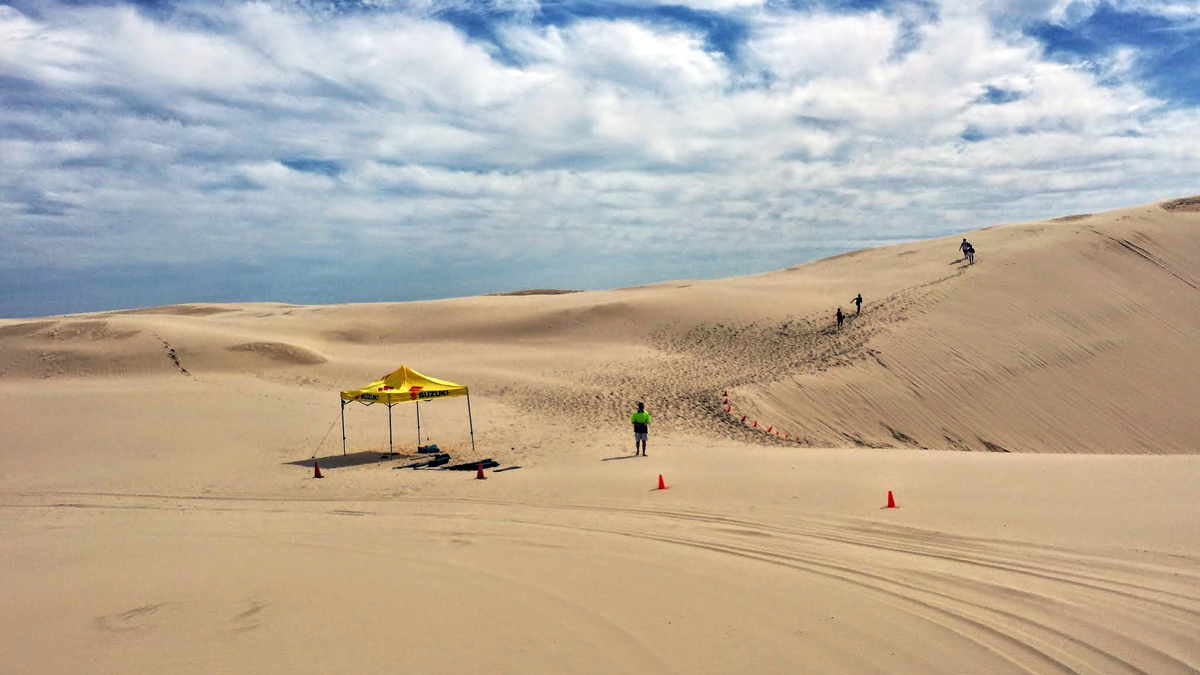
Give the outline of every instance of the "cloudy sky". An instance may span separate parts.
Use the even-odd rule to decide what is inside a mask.
[[[855,248],[958,232],[986,225],[1125,206],[1200,192],[1200,4],[1193,0],[852,0],[843,1],[684,0],[677,4],[575,0],[391,0],[60,2],[18,0],[0,6],[0,316],[11,317],[201,301],[347,302],[422,299],[541,287],[610,288],[675,278],[710,278],[767,271]]]

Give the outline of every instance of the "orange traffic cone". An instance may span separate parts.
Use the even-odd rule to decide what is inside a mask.
[[[758,426],[758,422],[759,421],[755,420],[752,428],[757,428]]]
[[[741,418],[741,421],[743,424],[746,420],[747,416],[745,415],[744,414]]]
[[[731,413],[731,406],[728,406],[726,409],[727,414],[728,413]]]
[[[898,508],[895,502],[892,491],[888,490],[888,499],[887,508]]]
[[[316,461],[314,461],[314,478],[317,479],[324,478],[319,467],[319,463]]]
[[[661,474],[660,474],[658,478],[658,486],[656,489],[660,490],[664,490],[668,489]]]
[[[769,426],[767,430],[767,433],[771,433],[773,430],[773,426]]]
[[[484,474],[484,470],[482,466],[482,461],[478,465],[476,480],[486,479],[486,476]]]
[[[726,397],[728,397],[728,393],[727,390],[724,390],[723,392],[723,396]]]
[[[729,401],[727,397],[724,400],[724,404],[729,404]]]

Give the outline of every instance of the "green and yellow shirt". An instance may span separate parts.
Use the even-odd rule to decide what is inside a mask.
[[[647,425],[649,424],[651,417],[649,413],[644,411],[640,411],[634,413],[631,417],[635,433],[647,433],[648,429]]]

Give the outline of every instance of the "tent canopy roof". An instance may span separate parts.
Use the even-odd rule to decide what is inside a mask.
[[[416,402],[433,400],[446,397],[467,395],[468,391],[466,386],[423,375],[403,365],[397,370],[361,388],[341,392],[342,401],[358,401],[365,404],[382,403],[389,405],[406,402]]]

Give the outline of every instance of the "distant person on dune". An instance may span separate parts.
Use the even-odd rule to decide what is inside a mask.
[[[844,319],[844,316],[840,307],[836,311],[836,318],[838,330],[840,330],[842,327]]]
[[[856,315],[861,314],[861,307],[863,300],[860,292],[856,298],[852,300],[856,305]]]
[[[966,258],[968,249],[972,248],[971,244],[970,244],[965,237],[959,247],[960,250],[963,254],[964,258]]]
[[[637,405],[637,411],[631,417],[631,421],[633,425],[635,440],[635,456],[639,455],[639,449],[642,456],[646,456],[646,445],[648,438],[648,425],[651,419],[650,414],[644,410],[644,403],[640,402]]]
[[[968,248],[964,251],[968,259],[969,264],[973,264],[974,260],[975,250],[972,245],[968,245]]]

